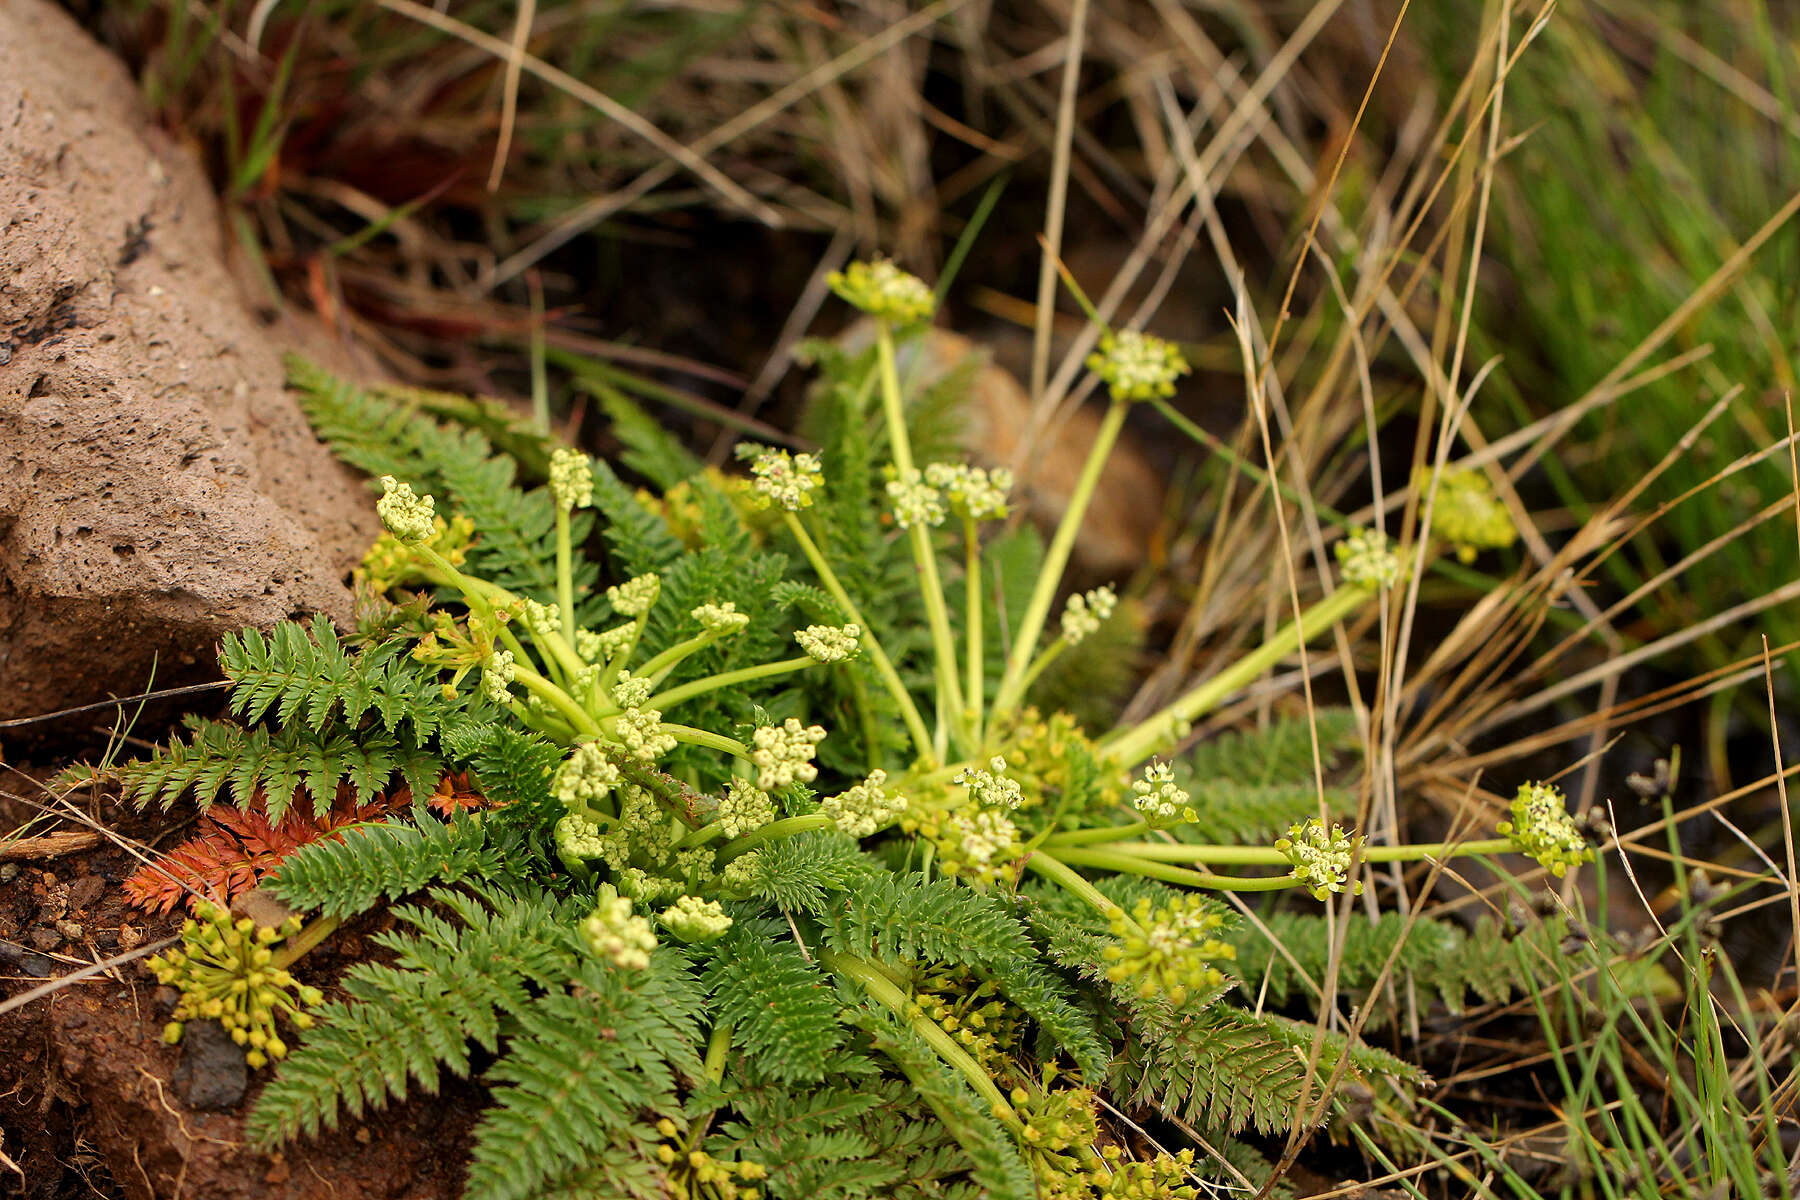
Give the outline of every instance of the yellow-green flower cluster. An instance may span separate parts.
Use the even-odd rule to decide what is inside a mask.
[[[603,801],[620,782],[621,772],[598,743],[590,741],[577,745],[571,755],[558,767],[551,780],[551,794],[567,808],[591,808]]]
[[[703,899],[692,895],[684,895],[660,914],[661,924],[680,941],[691,944],[716,940],[729,930],[733,922],[716,901]]]
[[[719,1159],[701,1150],[687,1148],[674,1121],[665,1117],[657,1122],[656,1129],[663,1140],[656,1150],[658,1160],[668,1172],[668,1195],[697,1198],[703,1196],[719,1200],[761,1200],[762,1192],[754,1183],[768,1177],[766,1169],[753,1161]]]
[[[1432,531],[1454,548],[1460,561],[1472,562],[1482,550],[1504,548],[1516,541],[1517,531],[1503,503],[1494,493],[1487,477],[1472,469],[1445,469],[1439,478],[1432,514]],[[1414,487],[1421,490],[1430,487],[1431,472],[1421,467],[1414,475]]]
[[[401,543],[417,544],[429,540],[435,532],[434,498],[429,495],[417,496],[409,484],[401,482],[391,475],[381,476],[384,494],[377,503],[377,512],[385,528]]]
[[[276,1030],[275,1019],[283,1014],[302,1031],[314,1023],[302,1007],[318,1005],[323,999],[319,989],[297,983],[290,973],[275,963],[274,945],[300,931],[301,920],[294,916],[279,927],[259,927],[248,916],[234,921],[224,908],[207,901],[183,925],[180,945],[146,963],[160,983],[179,989],[180,997],[162,1038],[171,1045],[180,1041],[188,1020],[217,1020],[239,1046],[247,1046],[246,1061],[254,1069],[286,1055],[287,1047]]]
[[[591,460],[585,453],[569,448],[558,448],[552,453],[549,470],[549,485],[553,498],[564,512],[591,505],[593,494],[593,480]]]
[[[938,491],[955,514],[976,521],[1004,519],[1008,514],[1009,494],[1014,484],[1013,473],[1005,468],[984,469],[961,463],[938,463],[929,464],[924,470],[924,483]]]
[[[1191,367],[1176,344],[1143,332],[1127,330],[1102,334],[1096,351],[1086,360],[1086,365],[1107,384],[1111,397],[1118,401],[1143,401],[1174,396],[1176,379],[1191,372]]]
[[[728,782],[725,795],[721,799],[713,821],[726,838],[738,838],[770,823],[776,818],[776,808],[767,793],[743,780],[734,778]]]
[[[811,506],[814,501],[813,492],[822,484],[823,474],[822,465],[818,457],[810,453],[790,454],[787,450],[747,445],[740,448],[739,453],[751,461],[752,492],[762,506],[797,512]]]
[[[628,623],[599,631],[581,630],[576,633],[576,651],[585,662],[597,663],[609,660],[632,639],[635,632],[635,624]]]
[[[1067,600],[1061,621],[1062,636],[1072,647],[1099,630],[1103,623],[1111,618],[1117,607],[1117,595],[1109,585],[1071,595]]]
[[[1116,907],[1110,915],[1111,930],[1119,942],[1107,948],[1108,978],[1117,983],[1134,982],[1139,995],[1146,999],[1160,995],[1179,1006],[1192,994],[1221,987],[1226,977],[1214,963],[1235,959],[1235,947],[1211,935],[1223,925],[1223,917],[1198,896],[1182,896],[1156,908],[1147,898],[1139,901],[1130,914]]]
[[[1353,894],[1360,894],[1362,887],[1360,880],[1351,887],[1348,876],[1360,839],[1347,833],[1336,824],[1328,830],[1319,818],[1311,818],[1290,827],[1287,836],[1276,841],[1275,848],[1286,855],[1293,867],[1292,876],[1308,889],[1315,898],[1322,901],[1350,886]]]
[[[1001,810],[984,808],[973,812],[961,811],[950,815],[944,837],[937,839],[941,855],[940,867],[946,874],[963,876],[977,883],[990,882],[998,876],[1002,864],[1018,856],[1022,850],[1017,827]]]
[[[635,913],[631,901],[618,893],[611,884],[602,884],[598,892],[594,911],[580,923],[579,932],[591,951],[622,969],[638,970],[648,967],[650,953],[658,944],[648,920]]]
[[[738,611],[734,601],[701,605],[690,611],[691,617],[699,623],[705,632],[719,636],[726,636],[740,631],[749,624],[749,615]]]
[[[821,663],[832,663],[846,661],[856,656],[860,650],[861,629],[857,624],[851,623],[840,627],[814,624],[794,633],[795,641],[809,656]]]
[[[840,831],[855,837],[868,837],[906,811],[909,801],[902,795],[889,795],[884,786],[888,777],[884,770],[876,769],[861,783],[844,792],[821,801],[819,810],[832,819]]]
[[[982,807],[1014,810],[1021,806],[1023,797],[1020,782],[1006,777],[1006,762],[1003,756],[995,755],[990,760],[988,769],[971,766],[965,767],[953,776],[952,782],[967,789],[970,798]]]
[[[608,601],[619,615],[629,617],[641,617],[648,613],[660,594],[661,577],[653,572],[632,579],[622,584],[608,587],[605,594]]]
[[[1334,546],[1334,553],[1340,564],[1343,578],[1348,583],[1377,590],[1395,586],[1406,574],[1401,559],[1391,547],[1386,532],[1359,528],[1351,532]]]
[[[927,482],[917,468],[907,468],[885,484],[896,525],[904,530],[916,525],[937,526],[945,520],[946,512],[942,497],[937,489]]]
[[[1191,822],[1197,819],[1197,814],[1190,804],[1191,796],[1175,782],[1172,767],[1167,763],[1153,763],[1145,769],[1143,776],[1132,784],[1134,806],[1151,825],[1160,825],[1182,821]]]
[[[796,719],[789,717],[780,727],[766,726],[755,728],[752,737],[752,761],[759,771],[758,786],[766,791],[775,791],[797,782],[810,783],[817,777],[817,769],[813,762],[817,745],[826,737],[826,731],[818,725],[804,726]]]
[[[483,661],[481,686],[484,696],[495,704],[505,705],[511,702],[510,686],[516,677],[516,667],[513,652],[505,649],[496,649]]]
[[[839,297],[865,313],[899,326],[909,325],[928,319],[935,310],[935,298],[931,288],[916,276],[902,270],[889,260],[851,262],[845,270],[829,273],[827,283]]]
[[[1521,785],[1511,805],[1512,820],[1499,823],[1497,829],[1504,836],[1510,837],[1517,849],[1537,861],[1557,877],[1564,876],[1569,868],[1594,859],[1594,853],[1567,808],[1564,794],[1552,784],[1532,782]]]

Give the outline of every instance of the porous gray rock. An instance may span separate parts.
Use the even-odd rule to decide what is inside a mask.
[[[126,70],[57,7],[44,0],[0,0],[0,720],[140,691],[154,672],[158,686],[203,678],[222,632],[314,611],[348,617],[347,573],[377,529],[365,488],[318,443],[283,386],[280,338],[250,309],[227,265],[219,211],[192,156],[151,125]]]

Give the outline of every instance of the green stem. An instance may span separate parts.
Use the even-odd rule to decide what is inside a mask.
[[[1217,875],[1174,866],[1111,850],[1059,846],[1057,854],[1068,863],[1121,873],[1138,875],[1207,890],[1246,892],[1283,890],[1298,886],[1298,881],[1289,876],[1254,878]],[[1284,856],[1280,863],[1284,866],[1287,862]]]
[[[899,707],[921,760],[936,761],[932,740],[911,696],[875,635],[873,628],[861,614],[796,514],[784,510],[785,523],[827,591],[844,611],[847,618],[862,630],[862,642],[884,684]]]
[[[683,725],[664,722],[658,725],[660,731],[673,737],[679,742],[698,745],[726,753],[747,761],[751,758],[749,748],[737,740],[707,731]]]
[[[1024,679],[1019,689],[1021,696],[1028,694],[1040,676],[1072,643],[1060,635],[1039,653],[1026,672]]]
[[[982,595],[983,579],[980,560],[980,540],[977,523],[972,517],[964,516],[965,559],[967,684],[965,691],[965,722],[973,745],[980,746],[983,740],[984,676],[985,660]]]
[[[917,1009],[911,998],[883,974],[874,964],[862,959],[825,949],[818,952],[821,963],[831,970],[857,983],[872,999],[888,1008],[925,1040],[946,1063],[963,1075],[981,1097],[991,1105],[994,1113],[1016,1136],[1023,1132],[1023,1126],[1014,1110],[988,1072],[940,1026]]]
[[[1072,495],[1047,552],[1025,614],[1011,646],[1004,675],[989,717],[991,721],[1014,710],[1024,692],[1025,676],[1064,573],[1074,542],[1106,461],[1124,425],[1129,402],[1114,399],[1102,421]]]
[[[1146,821],[1138,820],[1125,825],[1082,829],[1052,834],[1045,843],[1051,847],[1068,846],[1077,846],[1120,841],[1148,832],[1150,827]]]
[[[634,678],[649,679],[654,684],[658,683],[677,665],[685,659],[718,639],[718,633],[707,631],[670,646],[641,665],[634,674]]]
[[[1260,676],[1293,650],[1356,611],[1375,594],[1367,587],[1345,584],[1283,627],[1260,646],[1130,730],[1120,730],[1101,740],[1098,747],[1102,761],[1121,767],[1131,767],[1168,748],[1180,739],[1182,727],[1201,717]]]
[[[342,917],[319,917],[308,923],[296,934],[285,941],[271,959],[271,966],[281,969],[287,968],[318,945],[341,925]]]
[[[957,659],[929,524],[919,522],[908,530],[913,557],[920,577],[920,592],[926,611],[934,649],[934,672],[950,715],[950,725],[957,735],[953,740],[964,753],[971,750],[963,699],[957,675]],[[916,472],[906,427],[891,330],[884,321],[879,323],[877,341],[880,378],[883,404],[894,463],[904,483]]]
[[[834,819],[823,813],[810,813],[780,819],[726,843],[718,852],[720,862],[728,862],[770,841],[807,832],[832,828],[835,824]]]
[[[1025,867],[1049,879],[1086,902],[1102,915],[1109,917],[1124,910],[1105,896],[1089,881],[1057,857],[1040,848],[1025,859]]]
[[[591,715],[558,686],[526,665],[514,664],[514,680],[562,714],[577,732],[595,737],[605,737],[604,731]]]
[[[715,1085],[721,1082],[723,1078],[733,1030],[732,1023],[722,1022],[714,1027],[709,1038],[708,1045],[704,1061],[704,1071],[707,1079]]]
[[[809,655],[795,658],[757,665],[694,680],[653,696],[645,703],[649,707],[665,710],[683,701],[727,686],[800,670],[817,664]]]
[[[571,527],[570,513],[560,502],[555,507],[555,524],[557,567],[557,594],[563,627],[572,638],[577,627],[573,595]]]
[[[1152,862],[1196,862],[1242,866],[1281,866],[1290,863],[1285,853],[1272,847],[1233,845],[1201,845],[1177,843],[1115,842],[1107,847],[1106,854],[1125,855]],[[1426,859],[1507,853],[1515,850],[1511,839],[1502,837],[1475,841],[1430,843],[1364,847],[1361,857],[1364,862],[1414,862]],[[1060,846],[1069,844],[1053,839],[1052,844]]]

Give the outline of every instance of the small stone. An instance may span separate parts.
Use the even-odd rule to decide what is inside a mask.
[[[231,902],[231,911],[235,916],[249,916],[260,927],[279,927],[296,914],[266,889],[256,888],[241,894]]]
[[[63,937],[72,942],[77,942],[83,939],[84,933],[83,926],[78,922],[71,920],[60,920],[55,923],[54,927]]]
[[[9,862],[0,865],[0,883],[10,883],[19,876],[20,870],[18,863]]]
[[[26,940],[36,949],[42,951],[50,951],[56,949],[63,941],[63,935],[53,928],[37,927],[29,931],[26,935]]]
[[[144,939],[141,931],[135,927],[128,925],[121,925],[117,932],[117,945],[122,950],[131,950],[141,945]]]
[[[181,1042],[182,1057],[171,1079],[177,1094],[190,1108],[212,1111],[234,1108],[242,1101],[248,1086],[248,1070],[243,1049],[234,1043],[229,1033],[217,1021],[192,1021],[187,1023]]]

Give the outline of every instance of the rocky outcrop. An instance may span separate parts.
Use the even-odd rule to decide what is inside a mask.
[[[217,207],[198,165],[150,124],[124,68],[47,0],[0,0],[0,720],[141,690],[154,672],[158,685],[201,677],[222,631],[311,611],[348,615],[345,575],[375,529],[366,491],[318,443],[283,388],[279,340],[247,304],[226,264]]]

